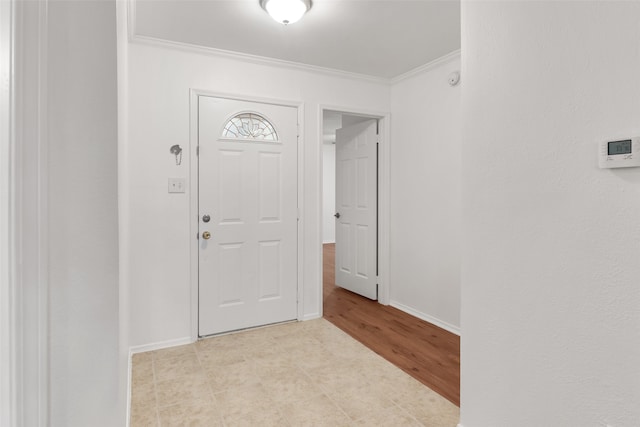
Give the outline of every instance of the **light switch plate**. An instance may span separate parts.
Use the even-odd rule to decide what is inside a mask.
[[[168,181],[168,192],[171,193],[185,193],[185,179],[183,178],[169,178]]]

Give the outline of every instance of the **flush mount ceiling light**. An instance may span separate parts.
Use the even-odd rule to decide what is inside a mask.
[[[276,21],[285,25],[297,22],[311,7],[311,0],[260,0],[261,7]]]

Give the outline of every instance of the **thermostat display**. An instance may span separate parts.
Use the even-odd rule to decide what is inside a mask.
[[[631,154],[632,152],[632,140],[628,140],[614,141],[607,143],[608,149],[608,155]]]
[[[640,137],[632,137],[634,138],[621,140],[600,142],[599,146],[599,164],[600,168],[640,167]]]

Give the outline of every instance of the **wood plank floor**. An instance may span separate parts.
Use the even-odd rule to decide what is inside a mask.
[[[458,336],[410,315],[390,306],[385,306],[335,286],[335,244],[325,244],[323,251],[324,256],[323,269],[324,317],[338,327],[371,349],[456,405],[460,406],[460,340]]]

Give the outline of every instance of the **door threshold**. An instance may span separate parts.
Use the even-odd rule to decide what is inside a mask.
[[[297,318],[296,319],[289,320],[262,325],[251,327],[238,329],[219,333],[201,336],[198,336],[198,340],[200,340],[217,337],[239,333],[267,328],[272,326],[281,325],[298,322]]]

